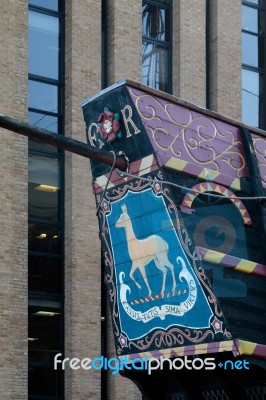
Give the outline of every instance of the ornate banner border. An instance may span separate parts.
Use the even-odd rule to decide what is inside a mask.
[[[118,356],[138,354],[144,352],[150,352],[150,354],[163,349],[176,348],[193,345],[193,348],[197,349],[196,345],[205,344],[211,347],[211,343],[229,341],[233,338],[227,330],[222,312],[216,299],[212,291],[207,277],[200,263],[200,257],[188,235],[186,228],[182,226],[177,214],[177,208],[174,202],[171,198],[171,190],[168,186],[161,183],[163,176],[161,171],[157,171],[144,177],[150,180],[148,182],[138,178],[127,183],[123,183],[119,186],[110,188],[106,191],[104,197],[97,196],[97,201],[101,201],[99,212],[100,231],[100,235],[102,242],[102,249],[105,268],[105,281],[108,287],[108,292],[111,309],[111,314],[116,346],[116,351]],[[107,220],[106,216],[110,213],[112,202],[123,198],[129,190],[136,193],[147,189],[151,188],[156,195],[162,196],[167,206],[168,211],[184,250],[189,259],[193,269],[205,294],[213,314],[212,320],[208,328],[204,329],[196,329],[187,327],[173,326],[166,330],[162,329],[157,329],[153,330],[143,337],[135,340],[129,340],[121,329],[118,308],[118,299],[114,261]],[[219,352],[220,346],[215,350]]]

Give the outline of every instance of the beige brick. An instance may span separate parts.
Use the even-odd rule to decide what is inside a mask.
[[[196,1],[190,0],[181,0],[179,1],[173,1],[173,94],[183,99],[191,102],[205,108],[206,103],[206,72],[205,39],[206,26],[205,19],[205,0],[200,0]]]
[[[226,0],[222,2],[218,0],[214,0],[210,2],[211,4],[211,21],[210,19],[211,29],[210,74],[210,108],[228,116],[240,120],[241,118],[241,28],[241,6],[242,2],[239,0],[234,1]]]
[[[27,241],[27,193],[28,166],[27,153],[27,139],[9,131],[0,129],[1,160],[0,224],[0,258],[1,262],[0,275],[0,306],[2,314],[0,320],[0,360],[0,400],[27,400],[28,381],[27,354],[28,350],[27,317],[28,282],[27,275],[27,254],[28,250]],[[15,1],[3,0],[1,4],[0,21],[0,84],[1,88],[0,101],[0,113],[22,119],[27,119],[27,1]]]
[[[138,0],[129,1],[125,0],[108,0],[108,7],[108,82],[109,85],[121,79],[126,78],[141,81],[142,73],[141,69],[142,63],[141,47],[142,39],[142,2]]]
[[[91,177],[88,159],[66,152],[65,159],[65,356],[83,358],[88,357],[92,358],[100,355],[100,300],[101,286],[100,282],[101,270],[100,243],[98,236],[98,224],[95,212],[95,205],[94,196],[91,189]],[[100,90],[101,80],[101,0],[86,2],[80,0],[70,1],[66,2],[66,125],[65,134],[85,143],[85,128],[82,111],[80,104],[84,99]],[[65,394],[67,400],[100,399],[100,373],[91,371],[66,369]]]

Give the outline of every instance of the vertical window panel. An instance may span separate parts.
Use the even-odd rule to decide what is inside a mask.
[[[243,122],[248,124],[252,126],[259,127],[259,73],[243,69],[242,72],[242,118]]]
[[[243,33],[242,36],[242,63],[248,65],[255,67],[258,67],[258,37],[256,36],[245,33]]]
[[[46,111],[57,113],[58,111],[58,87],[55,85],[53,85],[32,80],[29,80],[28,92],[29,94],[29,107],[41,110]]]
[[[255,33],[258,33],[258,17],[259,11],[256,9],[243,5],[242,8],[242,29],[248,31]]]
[[[264,100],[265,92],[265,36],[265,2],[261,1],[250,0],[246,1],[242,1],[242,62],[243,66],[242,75],[242,118],[244,122],[252,126],[258,127],[265,129],[266,125]]]
[[[31,125],[46,129],[54,133],[58,133],[58,117],[56,116],[52,116],[44,113],[38,112],[29,112],[29,122]]]
[[[29,255],[29,290],[34,291],[50,293],[55,293],[62,294],[62,265],[61,258],[49,257],[42,256],[36,255]]]
[[[34,126],[35,126],[49,130],[51,132],[58,133],[58,117],[49,115],[42,113],[29,111],[28,118],[30,124]],[[30,139],[29,140],[29,149],[32,150],[44,152],[51,152],[56,153],[58,152],[58,148],[49,144],[40,142]]]
[[[170,0],[166,1],[160,0],[151,2],[143,0],[142,7],[142,35],[143,39],[142,48],[142,82],[147,85],[166,92],[171,92],[172,73],[171,68],[171,8],[172,4]]]
[[[29,11],[29,63],[28,70],[30,74],[32,74],[54,79],[58,79],[59,65],[58,61],[59,47],[59,19],[56,17],[32,11]]]
[[[153,5],[145,4],[143,5],[142,16],[143,20],[142,21],[142,30],[143,28],[142,34],[144,37],[148,37],[159,40],[170,42],[170,16],[169,18],[170,11],[166,9],[163,9]]]
[[[167,92],[169,88],[168,81],[168,52],[166,48],[152,44],[152,43],[143,42],[142,49],[142,58],[143,62],[142,69],[142,78],[143,82],[147,85],[163,91]]]
[[[36,397],[39,399],[57,399],[58,397],[63,395],[62,386],[63,379],[62,378],[62,373],[60,370],[56,370],[52,367],[45,367],[29,366],[29,396],[52,396],[50,397]]]
[[[29,331],[28,335],[29,351],[29,359],[32,361],[53,362],[54,356],[59,352],[60,348],[60,308],[54,306],[50,306],[51,301],[47,300],[47,301],[42,300],[40,305],[29,305]],[[38,301],[34,300],[36,304]]]
[[[28,232],[29,254],[29,271],[28,275],[29,291],[29,336],[28,340],[29,348],[29,398],[58,398],[63,396],[64,388],[62,371],[53,369],[53,360],[56,353],[63,353],[63,301],[54,299],[61,299],[64,290],[63,277],[63,261],[62,212],[63,208],[61,183],[63,179],[62,159],[57,147],[31,140],[29,140],[29,206],[28,210],[29,220]],[[60,67],[63,63],[63,53],[60,47],[64,37],[62,30],[63,14],[60,14],[63,9],[64,2],[56,0],[29,0],[29,10],[28,14],[29,26],[29,47],[28,68],[29,76],[28,89],[29,123],[35,126],[46,129],[51,132],[63,134],[63,86],[61,85],[64,80],[63,71]]]
[[[29,217],[38,218],[42,220],[44,219],[57,222],[59,219],[59,195],[60,187],[59,176],[60,172],[58,159],[34,155],[29,155],[29,176],[28,180],[29,182],[28,186],[29,192]]]
[[[29,252],[51,254],[62,255],[62,236],[61,231],[59,228],[39,223],[34,224],[29,224]]]

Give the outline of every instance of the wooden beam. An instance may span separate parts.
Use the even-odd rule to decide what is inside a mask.
[[[31,139],[41,142],[50,144],[62,149],[82,156],[87,158],[96,160],[107,165],[112,166],[114,162],[114,156],[111,152],[104,150],[99,150],[88,146],[87,144],[59,134],[51,132],[45,129],[39,128],[31,125],[23,121],[18,120],[14,118],[0,114],[0,127],[17,133],[26,136]],[[127,162],[124,156],[116,155],[115,167],[124,172],[127,168]]]

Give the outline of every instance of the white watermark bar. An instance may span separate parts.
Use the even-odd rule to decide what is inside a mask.
[[[228,360],[223,363],[220,362],[216,365],[215,358],[209,357],[204,359],[196,358],[191,359],[186,356],[172,359],[162,357],[158,358],[148,358],[148,356],[141,358],[136,358],[132,360],[127,359],[126,356],[119,358],[107,358],[103,356],[91,358],[87,357],[82,359],[76,358],[62,358],[62,353],[58,353],[54,358],[54,370],[60,369],[65,370],[67,366],[73,370],[81,370],[79,369],[88,370],[99,370],[103,369],[106,370],[110,369],[113,375],[117,374],[121,371],[126,369],[129,370],[146,370],[150,376],[153,370],[180,370],[184,369],[191,370],[213,370],[217,368],[228,370],[241,370],[245,369],[249,370],[249,362],[245,360]]]

